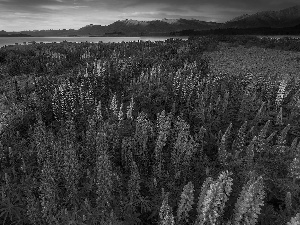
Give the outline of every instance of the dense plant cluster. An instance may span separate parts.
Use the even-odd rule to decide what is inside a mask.
[[[298,36],[297,35],[293,36],[292,35],[284,37],[284,35],[280,35],[276,36],[276,35],[263,36],[249,35],[250,36],[244,35],[219,35],[214,37],[216,40],[224,42],[229,43],[234,46],[243,45],[249,47],[259,47],[268,49],[272,49],[288,51],[295,51],[299,52],[300,50],[300,40]]]
[[[1,102],[0,183],[1,187],[0,220],[1,224],[131,224],[227,224],[285,224],[294,225],[299,223],[300,197],[299,179],[300,175],[300,144],[298,138],[300,134],[300,81],[292,74],[282,74],[258,73],[244,74],[237,72],[240,64],[221,67],[222,57],[232,56],[231,51],[249,51],[260,52],[258,48],[246,50],[241,48],[229,49],[212,37],[204,37],[185,41],[170,39],[164,42],[96,43],[66,43],[30,46],[26,49],[1,49],[3,74],[8,84],[3,88]],[[25,70],[20,62],[30,61],[29,70]],[[13,64],[19,62],[19,69],[12,74]],[[266,59],[263,65],[267,67],[272,59]],[[247,60],[243,58],[242,66],[247,66]],[[251,56],[248,65],[252,64]]]

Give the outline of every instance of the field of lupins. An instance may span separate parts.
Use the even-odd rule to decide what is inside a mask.
[[[0,224],[73,225],[119,225],[150,224],[173,225],[209,225],[300,224],[300,80],[299,51],[285,51],[279,47],[286,48],[295,44],[290,40],[276,44],[273,40],[262,40],[267,49],[254,44],[263,42],[257,38],[238,37],[243,46],[234,39],[221,37],[200,37],[187,40],[168,40],[164,42],[93,43],[78,43],[42,44],[0,49],[1,94],[0,139]]]

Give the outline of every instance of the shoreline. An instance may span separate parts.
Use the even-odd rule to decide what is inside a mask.
[[[25,46],[35,44],[49,44],[54,43],[52,44],[64,42],[83,43],[85,42],[94,43],[102,42],[107,43],[112,42],[117,43],[121,42],[142,41],[163,41],[171,38],[187,40],[189,36],[151,36],[129,37],[91,37],[87,36],[73,37],[60,37],[55,36],[57,37],[13,37],[12,39],[9,37],[0,37],[0,48],[11,46],[9,47],[16,46]],[[1,39],[5,39],[2,42],[1,44]]]

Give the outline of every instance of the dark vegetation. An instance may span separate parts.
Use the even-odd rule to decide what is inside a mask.
[[[12,34],[0,34],[0,37],[31,37],[31,35],[19,33],[16,33]]]
[[[214,39],[215,39],[220,42],[230,43],[232,46],[236,46],[241,45],[249,47],[257,47],[269,49],[274,49],[278,50],[291,51],[299,52],[300,50],[300,38],[295,37],[295,38],[291,37],[275,38],[277,37],[271,38],[273,37],[262,37],[260,38],[255,36],[239,35],[238,36],[232,35],[213,35]],[[199,37],[195,37],[196,39]]]
[[[240,77],[233,74],[214,74],[209,71],[209,60],[202,56],[204,51],[217,51],[219,42],[226,42],[232,45],[243,45],[299,51],[299,40],[286,39],[276,40],[239,36],[207,36],[191,38],[187,41],[171,39],[163,42],[97,43],[83,43],[37,44],[25,47],[1,48],[0,53],[1,84],[0,89],[2,114],[0,132],[0,183],[1,187],[0,224],[158,224],[161,220],[159,215],[163,201],[168,193],[170,207],[176,212],[184,186],[191,181],[194,186],[196,204],[203,184],[209,176],[215,180],[222,171],[230,171],[233,180],[232,191],[219,220],[222,224],[235,219],[233,207],[244,185],[254,177],[263,177],[264,203],[258,216],[258,224],[286,224],[300,209],[298,175],[299,161],[292,159],[300,160],[298,139],[300,132],[299,79],[294,77],[277,79],[263,75]],[[195,203],[186,222],[176,217],[176,224],[193,224],[198,214]],[[291,193],[291,204],[284,199]]]
[[[211,35],[300,35],[300,24],[295,26],[290,27],[278,28],[268,27],[264,27],[242,28],[223,28],[204,30],[192,30],[194,29],[183,30],[175,32],[172,32],[169,34],[174,35],[184,36]]]

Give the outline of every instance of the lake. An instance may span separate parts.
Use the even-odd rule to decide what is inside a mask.
[[[0,47],[2,47],[6,45],[15,45],[15,43],[22,44],[25,42],[27,43],[33,41],[40,43],[39,42],[49,43],[56,42],[68,41],[69,42],[91,42],[96,43],[100,41],[105,42],[103,43],[116,42],[114,43],[119,42],[125,41],[123,42],[138,41],[140,40],[145,41],[163,41],[170,38],[179,38],[185,40],[189,38],[184,36],[182,37],[173,37],[169,36],[171,37],[0,37]],[[253,35],[261,38],[263,37],[278,38],[289,37],[296,38],[300,38],[300,36],[280,35],[275,36]]]
[[[142,40],[143,41],[163,41],[170,38],[178,38],[186,40],[188,38],[186,37],[0,37],[0,47],[7,45],[15,45],[15,43],[23,44],[23,42],[31,42],[31,41],[48,43],[57,42],[67,41],[70,42],[91,42],[96,43],[100,41],[105,42],[103,43],[116,42],[122,42],[122,41],[126,42]]]

